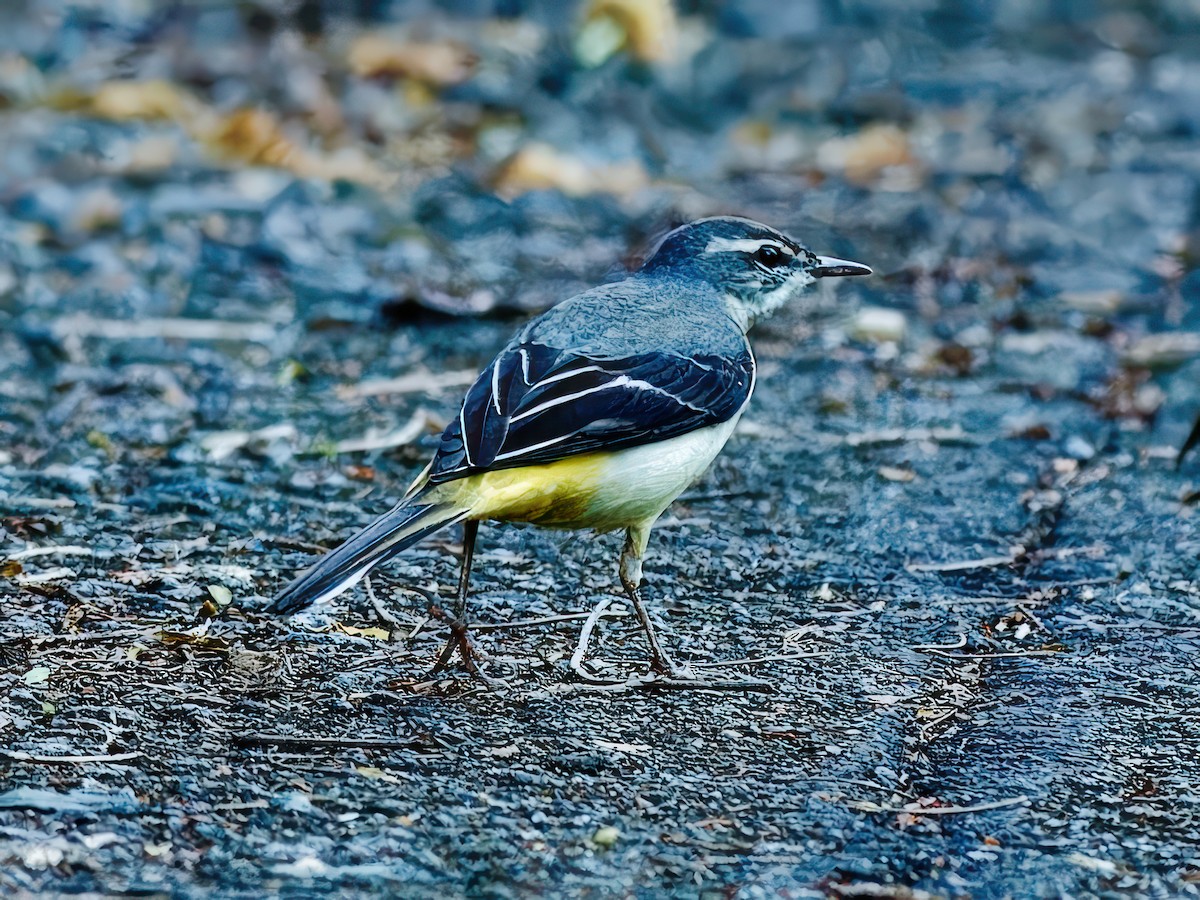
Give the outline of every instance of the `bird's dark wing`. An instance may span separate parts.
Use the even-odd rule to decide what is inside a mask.
[[[429,474],[430,482],[443,482],[479,471],[544,463],[595,450],[615,450],[659,441],[729,420],[743,408],[753,388],[756,367],[748,345],[732,357],[713,355],[686,356],[664,352],[652,352],[617,358],[594,358],[564,351],[530,340],[507,347],[469,389],[458,417],[446,428]]]

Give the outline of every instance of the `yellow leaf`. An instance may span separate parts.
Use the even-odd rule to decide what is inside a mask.
[[[133,120],[173,119],[179,117],[188,101],[187,97],[175,86],[163,80],[136,81],[132,80],[111,81],[100,86],[92,97],[90,103],[91,111],[97,116],[118,121]]]
[[[352,636],[356,636],[387,641],[390,637],[390,632],[385,629],[377,627],[372,627],[362,628],[338,623],[334,626],[337,630]]]

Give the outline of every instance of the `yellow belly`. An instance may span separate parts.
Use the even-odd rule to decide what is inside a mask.
[[[600,452],[581,455],[546,464],[485,472],[441,485],[437,494],[471,509],[471,518],[531,523],[551,528],[587,528],[603,531],[632,527],[655,520],[675,498],[704,472],[728,439],[736,423],[736,418],[728,422],[656,443],[610,453]]]

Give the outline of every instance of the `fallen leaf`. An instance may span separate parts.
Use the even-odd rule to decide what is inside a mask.
[[[285,134],[280,124],[273,114],[261,109],[247,108],[233,112],[219,121],[208,134],[209,147],[222,156],[254,164],[260,164],[288,168],[301,153]]]
[[[194,102],[176,86],[164,80],[118,80],[102,84],[91,97],[87,107],[96,116],[117,121],[178,119]]]
[[[566,154],[546,144],[533,142],[516,152],[501,168],[495,179],[495,187],[498,193],[509,197],[532,191],[557,189],[570,196],[581,196],[596,193],[629,194],[644,188],[650,179],[643,167],[636,161],[606,164],[592,164],[578,157]]]
[[[860,185],[872,185],[891,170],[904,170],[914,177],[917,173],[917,161],[911,150],[908,136],[894,124],[877,124],[868,126],[856,134],[828,141],[818,149],[818,166],[827,171],[841,171],[849,182]]]
[[[663,62],[674,56],[678,31],[675,13],[670,0],[592,0],[584,11],[583,24],[575,40],[576,57],[586,66],[596,67],[621,50],[626,49],[637,60],[644,63]]]
[[[156,638],[162,643],[168,646],[174,646],[189,645],[198,647],[202,649],[218,651],[228,651],[229,643],[221,638],[196,633],[167,630],[163,630],[156,633]]]
[[[386,641],[390,639],[390,631],[379,627],[370,627],[362,628],[354,626],[336,623],[334,627],[337,630],[348,635]]]
[[[458,84],[469,79],[479,59],[468,48],[454,41],[417,42],[383,34],[372,33],[361,36],[352,43],[347,55],[347,62],[352,72],[360,77],[403,77],[416,79],[432,85],[441,86]]]
[[[902,467],[886,466],[882,466],[877,470],[880,477],[888,481],[904,483],[912,482],[916,477],[915,472],[911,469]]]

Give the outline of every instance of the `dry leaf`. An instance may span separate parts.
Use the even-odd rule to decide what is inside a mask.
[[[229,650],[229,644],[224,639],[203,634],[168,630],[164,629],[155,635],[160,642],[168,646],[173,646],[189,645],[208,650],[225,651]]]
[[[916,175],[917,161],[912,153],[907,135],[893,124],[871,125],[856,134],[826,142],[818,149],[818,166],[827,171],[842,171],[848,181],[861,185],[868,185],[874,183],[890,170],[907,169],[911,175]]]
[[[242,109],[220,119],[215,124],[200,130],[202,140],[217,156],[229,160],[286,169],[303,178],[354,181],[386,189],[396,181],[395,176],[385,173],[370,159],[356,148],[345,148],[336,155],[329,156],[313,153],[295,144],[284,132],[281,124],[274,115],[262,109]]]
[[[380,640],[387,641],[390,637],[390,632],[385,629],[377,627],[372,627],[362,628],[338,623],[333,627],[337,630],[348,635]]]
[[[592,165],[576,157],[565,154],[546,144],[532,143],[519,150],[503,167],[496,178],[496,190],[501,194],[512,196],[532,191],[557,189],[570,196],[580,196],[595,193],[629,194],[644,188],[648,181],[646,172],[637,161],[603,165]]]
[[[250,163],[289,168],[301,153],[283,132],[279,122],[271,113],[260,109],[248,108],[233,112],[218,122],[208,136],[209,146],[221,156]]]
[[[601,64],[621,49],[627,49],[634,58],[642,62],[662,62],[673,58],[676,46],[677,24],[674,10],[670,0],[592,0],[584,12],[584,23],[575,41],[576,55],[584,65],[595,67]]]
[[[429,84],[441,86],[461,83],[470,77],[477,63],[477,58],[467,47],[451,41],[429,42],[413,42],[382,34],[366,34],[355,40],[349,49],[347,61],[351,70],[360,77],[376,77],[383,76],[412,78]]]
[[[193,101],[176,86],[163,80],[136,81],[126,80],[109,82],[100,86],[91,97],[88,107],[94,115],[115,121],[176,119],[180,118]]]

